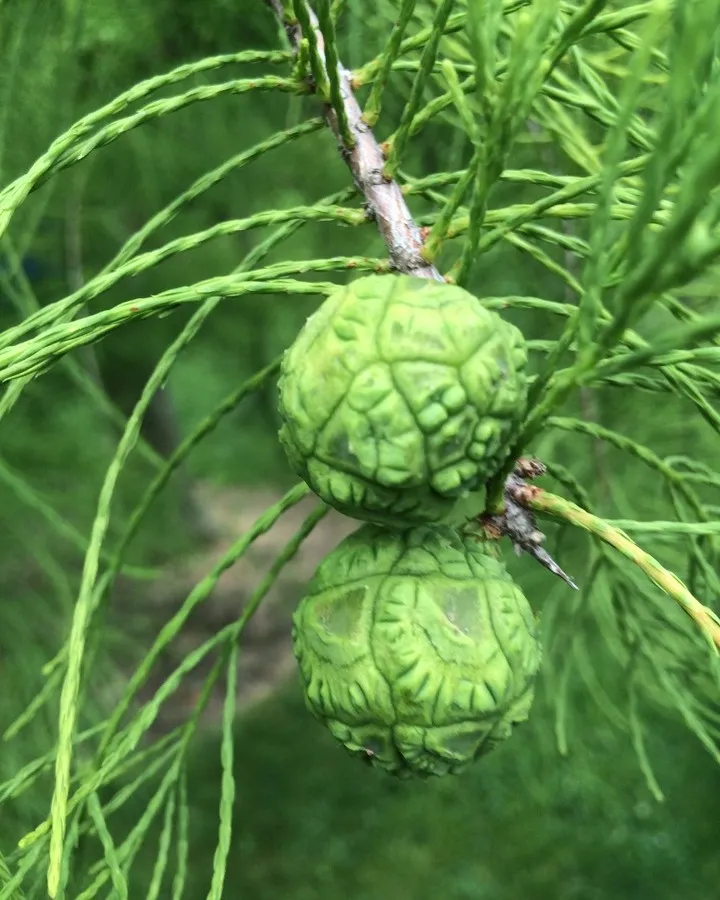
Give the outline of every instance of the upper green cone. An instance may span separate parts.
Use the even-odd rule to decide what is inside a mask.
[[[292,467],[324,501],[348,515],[385,524],[460,523],[483,511],[485,485],[507,458],[511,434],[526,410],[527,394],[525,341],[519,330],[482,306],[475,296],[456,286],[403,275],[370,276],[358,279],[330,296],[306,323],[285,355],[279,383],[282,424],[280,436]]]

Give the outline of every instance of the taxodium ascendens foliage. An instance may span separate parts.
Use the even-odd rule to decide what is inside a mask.
[[[719,570],[717,548],[718,318],[714,308],[720,252],[720,77],[717,3],[410,0],[396,3],[266,0],[262,22],[225,4],[121,4],[100,0],[92,4],[0,3],[0,152],[0,248],[2,421],[52,367],[98,416],[123,430],[100,485],[90,532],[83,536],[10,467],[0,466],[3,483],[82,557],[66,567],[82,574],[64,611],[71,623],[47,664],[34,666],[39,691],[4,731],[8,748],[33,727],[43,748],[0,755],[0,899],[29,896],[46,872],[49,896],[128,895],[131,869],[155,818],[164,821],[150,895],[159,895],[172,841],[187,850],[187,751],[217,680],[226,676],[218,841],[209,896],[219,899],[232,843],[234,723],[239,638],[278,576],[331,506],[356,521],[358,530],[328,553],[311,581],[294,595],[294,650],[308,707],[349,751],[400,777],[459,773],[500,743],[529,715],[542,658],[557,721],[538,724],[567,750],[565,716],[574,690],[628,730],[649,788],[662,796],[645,747],[638,699],[674,708],[718,761],[717,674]],[[128,547],[155,500],[192,451],[248,396],[278,380],[281,446],[299,483],[256,519],[168,616],[118,698],[102,689],[102,613],[118,574],[145,585],[159,573],[130,565]],[[149,409],[205,323],[230,308],[245,316],[254,297],[257,334],[291,308],[294,340],[224,397],[160,459],[140,437]],[[162,658],[229,568],[292,507],[310,495],[318,503],[239,604],[236,616],[139,699]],[[181,308],[192,311],[176,325],[129,417],[123,417],[76,352]],[[179,45],[168,32],[207,33],[226,13],[248,33],[276,44],[166,60],[167,68],[111,97],[97,92],[112,52],[122,61],[156,34],[139,71]],[[61,274],[40,301],[24,272],[22,255],[63,222]],[[156,742],[147,736],[181,682],[214,657],[185,725]],[[136,771],[161,773],[155,798],[128,834],[114,824]],[[118,497],[119,478],[135,450],[155,469],[129,517]],[[552,559],[535,517],[591,538],[558,545],[580,591]],[[50,766],[53,791],[31,805],[30,821],[9,825],[5,810],[35,789]],[[48,589],[67,597],[63,566],[50,563],[36,534],[25,556],[46,569]],[[84,203],[81,177],[68,197],[52,194],[70,169],[96,175]],[[74,103],[91,111],[38,140],[39,131]],[[87,838],[103,851],[97,863],[79,872],[74,849]],[[279,173],[296,200],[261,203],[253,189],[271,191]],[[87,249],[101,231],[104,241],[123,235],[110,260]],[[246,114],[265,111],[261,138],[246,140]],[[516,585],[502,559],[511,548],[525,554]],[[172,896],[182,895],[187,864],[179,857]],[[295,300],[311,297],[318,307],[309,318],[296,312]],[[245,253],[225,267],[217,242]],[[197,114],[188,134],[163,125]],[[121,140],[152,125],[152,140]],[[23,161],[22,121],[33,134]],[[217,331],[236,334],[230,315]],[[216,134],[232,143],[219,155]]]

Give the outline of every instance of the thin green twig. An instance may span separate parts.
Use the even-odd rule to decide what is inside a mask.
[[[591,533],[616,549],[637,566],[656,585],[675,600],[686,613],[693,619],[716,649],[720,651],[720,620],[716,614],[697,600],[680,580],[632,541],[628,536],[605,520],[589,513],[570,501],[534,486],[524,486],[517,491],[517,499],[533,510],[562,519]]]

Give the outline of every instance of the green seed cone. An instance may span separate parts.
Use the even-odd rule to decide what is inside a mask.
[[[292,467],[326,503],[353,517],[401,527],[427,523],[460,524],[483,511],[485,484],[505,463],[512,434],[524,413],[527,401],[526,346],[520,332],[459,287],[403,275],[363,277],[336,292],[310,317],[284,358],[279,384],[282,443]]]
[[[499,561],[487,553],[477,541],[448,527],[419,527],[401,533],[367,524],[342,542],[321,564],[294,616],[293,642],[309,709],[348,750],[398,776],[456,774],[510,735],[513,725],[528,719],[541,654],[530,604]]]

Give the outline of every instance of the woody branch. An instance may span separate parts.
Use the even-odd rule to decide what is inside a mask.
[[[340,154],[347,164],[356,187],[364,199],[368,217],[375,222],[386,245],[391,266],[400,273],[445,282],[444,278],[437,268],[424,259],[422,234],[408,207],[400,187],[396,181],[383,176],[385,156],[370,126],[364,121],[361,109],[354,95],[351,72],[338,61],[337,67],[342,119],[331,103],[324,100],[324,117],[337,142]],[[507,480],[504,499],[505,507],[503,513],[486,516],[482,522],[489,537],[508,536],[517,552],[526,552],[551,572],[564,580],[572,587],[577,588],[541,545],[545,536],[538,530],[532,511],[517,500],[524,495],[517,489],[525,484],[524,480],[542,474],[545,468],[520,460],[516,469]],[[293,53],[298,57],[304,35],[300,23],[286,13],[282,0],[265,0],[284,28]],[[312,44],[317,47],[325,74],[327,67],[324,38],[316,14],[306,5],[307,22],[312,30]],[[310,76],[308,82],[315,89],[315,80]]]

